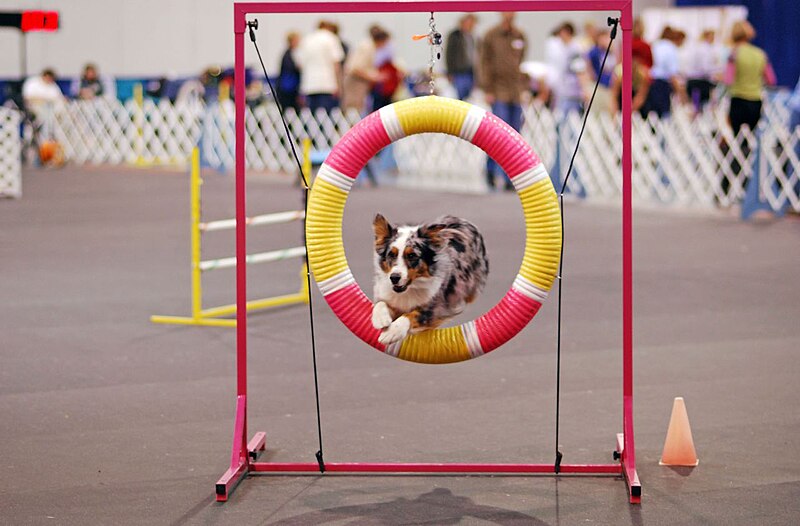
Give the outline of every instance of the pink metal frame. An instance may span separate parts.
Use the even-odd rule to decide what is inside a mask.
[[[622,169],[623,173],[622,210],[623,285],[622,290],[623,316],[623,430],[617,436],[615,456],[620,462],[608,464],[561,464],[560,473],[597,475],[622,474],[625,478],[631,503],[640,503],[641,487],[636,470],[633,425],[633,337],[631,163],[631,56],[632,0],[439,0],[435,1],[271,2],[234,3],[235,62],[235,155],[237,322],[237,399],[230,467],[216,484],[216,501],[225,501],[238,483],[251,472],[296,473],[319,473],[318,463],[277,463],[257,461],[259,453],[265,449],[265,432],[258,432],[247,442],[247,379],[246,196],[245,173],[245,37],[248,14],[303,13],[314,14],[329,13],[444,12],[533,11],[619,11],[623,50],[622,101]],[[554,464],[541,464],[333,463],[325,462],[326,471],[355,474],[425,473],[438,474],[555,474]]]

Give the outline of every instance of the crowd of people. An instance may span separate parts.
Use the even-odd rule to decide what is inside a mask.
[[[754,130],[760,117],[763,88],[776,84],[775,75],[765,53],[751,43],[756,33],[747,21],[739,21],[733,25],[727,45],[716,43],[716,33],[711,30],[704,30],[695,42],[688,43],[684,31],[668,26],[664,27],[658,39],[650,44],[643,39],[644,29],[640,20],[634,26],[632,60],[634,92],[633,110],[645,116],[651,112],[662,118],[669,116],[676,101],[680,104],[691,104],[698,112],[712,100],[715,88],[720,83],[725,86],[731,99],[730,122],[735,134],[744,123]],[[613,92],[619,93],[619,71],[614,75],[617,79]]]
[[[446,73],[454,95],[466,100],[479,88],[491,106],[496,100],[506,103],[530,96],[554,109],[564,112],[582,111],[599,76],[599,88],[595,103],[600,111],[619,111],[622,67],[618,58],[621,45],[617,45],[601,71],[601,64],[610,40],[609,30],[586,24],[580,35],[572,23],[566,21],[554,29],[544,45],[545,61],[538,68],[526,69],[525,58],[528,46],[525,32],[514,24],[514,13],[502,13],[498,24],[481,36],[476,33],[477,16],[465,14],[446,36],[444,58]],[[669,116],[673,103],[691,104],[699,111],[712,100],[715,86],[721,82],[728,87],[732,98],[753,102],[761,99],[754,93],[776,81],[765,53],[751,44],[756,32],[747,21],[736,22],[724,45],[714,30],[708,29],[691,42],[680,29],[666,26],[654,42],[645,41],[643,21],[637,20],[634,27],[633,60],[634,110],[644,115],[654,113],[660,117]],[[406,89],[401,81],[405,73],[395,57],[389,32],[377,24],[369,28],[369,34],[351,53],[339,34],[339,27],[331,21],[321,21],[317,30],[303,37],[294,31],[287,34],[287,48],[282,57],[278,85],[283,105],[297,109],[305,105],[313,110],[338,106],[366,111],[377,109]],[[733,124],[750,115],[745,123],[753,127],[755,105],[735,102]]]
[[[369,27],[368,35],[351,50],[349,45],[340,38],[338,24],[323,19],[314,31],[303,37],[293,31],[288,33],[286,39],[287,48],[282,55],[276,89],[282,107],[298,109],[304,105],[314,112],[320,109],[328,111],[338,106],[346,110],[355,109],[359,111],[376,110],[391,102],[402,83],[405,73],[395,56],[390,34],[385,28],[376,24]]]
[[[22,85],[22,96],[27,105],[36,105],[44,103],[53,103],[66,97],[61,88],[56,82],[57,78],[56,73],[52,68],[46,68],[40,74],[29,77]],[[104,95],[105,87],[99,76],[97,68],[94,64],[90,63],[85,65],[80,76],[71,88],[71,95],[78,99],[87,100]]]
[[[477,15],[466,13],[444,37],[443,59],[447,82],[439,79],[437,88],[457,98],[481,100],[491,107],[491,111],[518,131],[522,125],[522,104],[530,99],[561,114],[583,112],[597,82],[594,107],[597,111],[613,113],[620,111],[622,90],[621,42],[606,56],[611,36],[609,30],[586,23],[579,34],[572,22],[563,22],[552,30],[544,45],[544,62],[525,61],[529,48],[526,32],[517,25],[515,12],[499,13],[499,20],[482,35],[477,35]],[[690,39],[677,27],[665,26],[653,42],[646,41],[643,22],[636,19],[633,29],[632,56],[632,111],[668,119],[675,104],[688,104],[698,111],[718,97],[717,84],[725,87],[730,98],[729,123],[736,135],[744,125],[754,130],[759,121],[763,88],[775,84],[775,76],[766,53],[751,43],[756,33],[748,21],[735,22],[728,38],[720,38],[713,29],[704,30],[697,39]],[[287,34],[275,86],[278,102],[285,108],[330,112],[334,107],[365,113],[379,109],[397,99],[416,95],[410,75],[396,55],[390,32],[379,24],[370,26],[365,36],[352,47],[341,37],[338,24],[322,19],[314,30],[304,35],[292,30]],[[21,92],[25,107],[34,114],[43,113],[55,101],[64,97],[52,69],[48,69],[24,82]],[[217,97],[233,81],[233,72],[211,67],[196,79],[181,83],[176,99]],[[106,89],[94,64],[86,64],[79,79],[71,85],[72,97],[86,100],[105,95]],[[246,96],[250,107],[271,99],[263,81],[249,74]],[[507,187],[511,186],[491,160],[488,167],[488,182],[493,188],[497,179]],[[427,93],[428,77],[416,75],[425,88],[418,93]],[[158,95],[165,82],[151,90]]]
[[[620,111],[622,66],[618,57],[622,45],[615,45],[601,72],[601,65],[610,39],[609,30],[587,23],[580,34],[572,22],[564,22],[553,29],[544,46],[544,62],[532,65],[525,60],[529,48],[525,32],[515,24],[515,13],[500,13],[500,22],[479,36],[476,31],[477,16],[466,13],[444,39],[444,67],[452,95],[464,100],[474,96],[479,88],[486,102],[513,125],[517,118],[516,104],[529,97],[563,113],[584,110],[596,81],[600,82],[594,108],[601,111]],[[735,23],[724,45],[713,29],[704,30],[698,39],[687,40],[685,32],[667,25],[654,42],[645,41],[642,20],[636,20],[633,30],[632,64],[633,110],[645,115],[669,116],[674,103],[691,104],[699,111],[714,98],[715,87],[722,82],[731,98],[731,125],[736,132],[744,125],[756,126],[763,86],[775,84],[775,77],[766,54],[751,43],[756,33],[746,20]],[[390,32],[378,24],[370,26],[367,35],[351,48],[342,38],[337,23],[322,19],[315,30],[305,35],[292,31],[288,33],[275,86],[281,105],[288,108],[330,111],[334,106],[366,112],[375,110],[396,99],[415,94],[405,81],[410,78],[395,53]],[[64,97],[51,68],[29,78],[21,89],[27,106],[35,106]],[[84,100],[104,95],[106,89],[94,64],[87,64],[67,95]],[[178,100],[183,96],[217,94],[217,85],[226,81],[224,72],[207,70],[193,82],[185,82],[178,92]],[[264,83],[254,78],[248,84],[248,101],[255,105],[267,99]]]
[[[529,45],[525,32],[515,22],[515,12],[503,12],[498,23],[481,35],[475,32],[478,20],[475,14],[465,14],[444,39],[444,64],[451,95],[465,100],[476,95],[491,107],[491,111],[518,131],[522,126],[522,102],[533,99],[562,115],[584,111],[596,83],[595,110],[612,113],[620,112],[622,97],[621,43],[606,57],[611,37],[609,29],[586,24],[580,34],[572,22],[559,23],[545,42],[543,63],[532,65],[525,60]],[[715,30],[706,29],[696,38],[688,39],[685,31],[668,25],[662,28],[659,38],[648,43],[642,19],[634,23],[631,68],[632,110],[646,117],[652,113],[661,119],[669,118],[675,104],[688,105],[698,112],[719,98],[718,85],[723,86],[730,98],[729,123],[736,136],[744,125],[754,130],[759,122],[764,88],[776,84],[775,75],[765,52],[752,44],[756,32],[747,21],[736,22],[728,35],[720,38]],[[389,32],[377,24],[369,28],[369,35],[351,52],[341,38],[336,24],[322,20],[315,32],[303,37],[293,32],[287,36],[287,48],[282,58],[278,86],[281,102],[285,107],[329,110],[336,106],[366,112],[376,110],[395,99],[410,95],[402,80],[405,73],[395,57]],[[511,190],[511,182],[490,158],[487,168],[487,182],[492,189],[498,183]]]

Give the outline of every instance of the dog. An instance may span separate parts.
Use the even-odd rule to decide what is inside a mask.
[[[374,217],[374,304],[372,314],[372,325],[381,331],[379,342],[386,345],[402,341],[409,333],[413,334],[437,327],[447,320],[461,313],[467,304],[472,303],[483,289],[488,275],[489,265],[483,237],[471,222],[452,216],[443,216],[429,224],[392,226],[381,213]]]

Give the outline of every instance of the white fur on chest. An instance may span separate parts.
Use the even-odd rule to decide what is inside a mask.
[[[379,275],[376,279],[374,290],[375,301],[383,301],[396,312],[410,312],[415,308],[429,303],[441,287],[443,281],[441,277],[427,278],[419,278],[412,283],[407,290],[401,293],[395,292],[389,280],[384,277]]]

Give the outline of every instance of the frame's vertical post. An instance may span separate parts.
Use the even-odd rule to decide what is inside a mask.
[[[622,445],[620,453],[624,472],[628,485],[631,502],[640,502],[641,488],[636,471],[633,429],[633,282],[632,265],[633,261],[632,242],[632,161],[631,153],[632,139],[632,4],[628,3],[621,11],[621,24],[623,47],[622,64],[623,68],[622,81],[622,134],[623,138],[622,159],[622,279],[623,303],[622,307],[623,323],[623,428]]]
[[[191,294],[192,300],[191,315],[194,320],[198,320],[202,315],[202,289],[200,263],[201,255],[201,234],[200,230],[201,210],[201,193],[200,186],[202,182],[200,175],[199,147],[195,146],[192,151],[191,160],[190,183],[190,201],[191,231],[190,235],[191,245]]]
[[[230,467],[216,484],[216,501],[227,501],[229,495],[232,490],[250,470],[251,466],[247,440],[247,342],[246,246],[245,127],[245,79],[244,56],[244,35],[246,28],[246,10],[235,3],[234,9],[235,65],[235,163],[236,243],[236,287],[237,349],[236,358],[237,380],[237,401]],[[264,437],[262,432],[254,447],[263,450]]]
[[[246,191],[245,168],[245,80],[244,34],[246,27],[245,12],[234,9],[235,53],[234,95],[235,101],[235,166],[236,238],[236,263],[237,309],[236,313],[237,323],[237,396],[247,396],[247,296],[246,277],[247,273],[246,254]],[[245,424],[241,439],[243,443],[242,451],[246,451],[246,439],[247,429]]]

